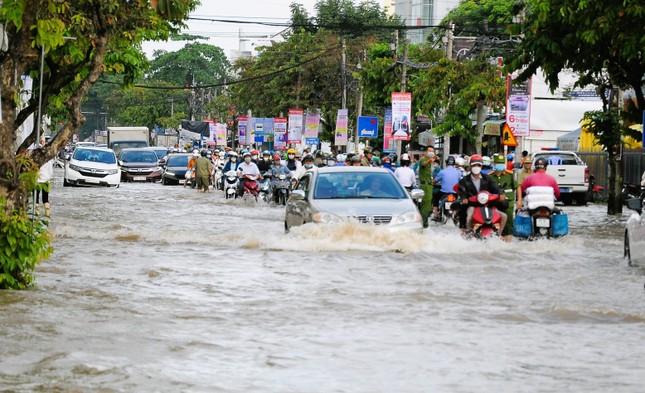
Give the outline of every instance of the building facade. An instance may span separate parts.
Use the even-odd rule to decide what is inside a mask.
[[[407,26],[435,26],[439,25],[442,19],[447,15],[449,11],[455,8],[459,5],[459,0],[394,0],[395,5],[394,8],[395,14],[401,18]],[[407,33],[407,38],[411,43],[418,44],[424,42],[431,29],[431,27],[415,30],[409,30]]]

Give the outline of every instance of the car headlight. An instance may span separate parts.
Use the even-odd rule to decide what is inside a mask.
[[[117,169],[110,169],[106,171],[108,172],[107,173],[111,175],[116,174],[120,171]]]
[[[78,166],[73,164],[69,164],[69,168],[75,171],[79,172],[81,169],[82,168]]]
[[[342,218],[336,215],[328,213],[320,212],[321,213],[316,213],[312,215],[312,220],[314,223],[331,224],[337,224],[343,222]]]
[[[175,173],[171,171],[166,171],[165,173],[170,176],[175,176]]]
[[[157,167],[152,171],[157,172],[158,172],[162,171],[162,167]]]
[[[421,217],[420,214],[415,211],[409,211],[398,216],[396,220],[396,224],[401,224],[421,221]]]

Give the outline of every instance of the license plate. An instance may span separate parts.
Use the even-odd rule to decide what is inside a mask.
[[[570,192],[570,188],[566,187],[561,187],[560,190],[560,192],[564,193],[568,193]]]
[[[546,218],[536,218],[536,226],[542,228],[546,228],[550,227],[550,219]]]
[[[144,176],[136,176],[132,178],[134,179],[132,180],[137,181],[146,181],[146,177]]]
[[[84,180],[86,181],[85,182],[89,183],[93,183],[98,184],[100,181],[98,179],[88,178]]]

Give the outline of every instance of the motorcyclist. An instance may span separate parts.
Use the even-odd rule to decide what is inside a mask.
[[[388,169],[393,172],[396,170],[391,166],[391,161],[390,157],[387,156],[382,159],[383,167],[384,168]]]
[[[252,160],[252,154],[249,152],[243,154],[243,162],[238,165],[238,175],[241,180],[238,184],[238,195],[243,197],[244,185],[247,179],[246,176],[254,176],[258,180],[263,178],[256,164]],[[256,197],[258,195],[253,195]]]
[[[441,188],[436,196],[439,201],[443,200],[444,196],[448,194],[457,194],[456,187],[463,176],[461,170],[455,167],[456,161],[455,156],[448,156],[446,159],[446,167],[438,173],[435,179],[436,182],[441,184]],[[439,205],[434,210],[434,218],[438,219],[438,211]]]
[[[503,228],[502,235],[506,241],[510,241],[512,239],[513,227],[513,220],[515,197],[515,191],[517,187],[514,174],[512,170],[510,171],[506,169],[504,154],[497,154],[493,156],[494,168],[494,172],[490,174],[498,185],[501,191],[505,194],[508,206],[505,212],[508,218],[506,224]]]
[[[410,166],[411,162],[408,152],[401,155],[400,166],[395,169],[394,172],[395,177],[399,180],[400,184],[409,191],[416,185],[416,175]]]
[[[196,161],[199,157],[199,151],[198,149],[194,149],[192,153],[192,157],[189,159],[187,167],[186,175],[184,181],[184,187],[186,187],[188,182],[190,179],[190,177],[194,175],[194,170],[196,162]]]
[[[491,157],[487,156],[483,156],[482,159],[483,164],[481,173],[488,175],[489,175],[494,172],[494,168],[492,166],[492,162]]]
[[[500,191],[498,186],[490,176],[481,174],[483,163],[482,155],[475,154],[470,157],[470,163],[471,173],[460,180],[458,188],[459,198],[461,202],[460,209],[459,225],[463,233],[472,230],[472,218],[474,211],[474,206],[469,206],[468,198],[476,195],[481,191],[487,191],[491,193],[500,195],[499,202],[497,206],[501,219],[500,224],[502,228],[506,225],[507,216],[504,212],[506,196]]]
[[[336,157],[336,162],[334,166],[346,166],[345,160],[346,158],[344,154],[339,153]]]
[[[302,178],[307,172],[314,172],[318,170],[318,169],[314,164],[314,160],[313,156],[309,155],[305,155],[302,159],[302,165],[296,172],[294,176],[297,180],[298,179]]]
[[[365,148],[363,157],[361,159],[361,166],[372,166],[372,164],[373,152],[371,148]]]
[[[258,165],[259,159],[259,151],[255,149],[254,149],[250,151],[251,157],[252,162]]]
[[[291,148],[287,150],[287,157],[286,164],[287,168],[292,172],[295,172],[300,166],[301,168],[301,163],[300,161],[296,159],[296,153],[295,149]]]
[[[546,173],[547,161],[545,157],[538,157],[534,163],[534,173],[528,176],[522,183],[520,187],[523,196],[521,207],[518,202],[518,208],[528,208],[527,194],[531,194],[531,187],[542,187],[540,188],[548,187],[553,190],[553,201],[554,201],[560,198],[560,190],[556,180],[554,177]]]
[[[262,159],[260,160],[256,163],[261,173],[264,173],[270,169],[272,165],[271,156],[270,152],[268,150],[264,150],[262,154]]]
[[[237,171],[239,165],[238,161],[238,157],[237,153],[232,150],[228,152],[228,160],[225,164],[222,170],[222,173],[225,174],[229,171]],[[226,176],[222,176],[221,181],[221,185],[223,190],[224,185],[225,177]]]

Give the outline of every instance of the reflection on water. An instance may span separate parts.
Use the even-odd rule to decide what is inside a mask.
[[[336,227],[305,226],[283,233],[283,208],[268,206],[249,206],[237,201],[224,201],[218,193],[198,194],[193,190],[156,184],[124,184],[117,190],[64,188],[57,184],[52,193],[53,231],[56,235],[54,256],[37,269],[38,289],[20,292],[0,292],[1,334],[0,380],[8,391],[319,392],[445,392],[588,391],[636,392],[642,389],[644,352],[642,341],[645,318],[642,270],[628,267],[622,258],[622,230],[626,217],[606,217],[603,206],[569,207],[571,235],[559,240],[524,242],[462,240],[453,226],[436,226],[421,234],[393,233],[352,223]]]

